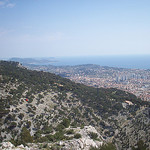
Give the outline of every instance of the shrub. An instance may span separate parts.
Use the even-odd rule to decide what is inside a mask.
[[[10,126],[8,127],[10,130],[14,129],[17,125],[17,123],[15,122],[11,122]]]
[[[70,124],[70,120],[66,118],[64,119],[63,120],[61,123],[65,128],[68,128]]]
[[[137,148],[134,148],[133,146],[132,150],[145,150],[149,147],[147,147],[145,143],[144,145],[144,142],[141,140],[137,142]]]
[[[74,134],[74,130],[72,129],[68,130],[67,129],[66,134]]]
[[[21,135],[21,141],[24,143],[32,143],[33,141],[33,140],[32,136],[31,136],[29,131],[28,131],[26,127],[23,127],[20,135]]]
[[[43,130],[45,131],[42,131],[46,134],[48,134],[52,132],[52,126],[45,126]]]
[[[65,139],[64,133],[62,132],[56,132],[54,135],[54,139],[57,141]]]
[[[50,135],[52,134],[45,136],[47,137],[49,141],[54,142],[55,141],[54,136],[55,135]]]
[[[110,143],[103,145],[97,148],[95,147],[90,147],[90,149],[88,150],[116,150],[115,146],[111,143]]]
[[[21,112],[18,117],[18,118],[22,120],[24,116],[23,112],[22,114]]]
[[[40,132],[36,132],[34,135],[34,139],[39,139],[41,137],[41,133]]]
[[[91,132],[90,133],[90,137],[94,140],[96,140],[98,136],[97,133]]]
[[[56,145],[52,145],[50,149],[51,150],[60,150],[61,148],[61,146],[54,144]]]
[[[109,144],[103,145],[99,148],[101,149],[99,150],[116,150],[116,147],[111,143],[107,143]]]
[[[31,121],[27,121],[26,124],[26,128],[30,128],[31,125]]]
[[[60,123],[60,124],[57,125],[56,130],[57,131],[61,131],[66,128],[65,127],[65,126]]]
[[[48,141],[48,138],[46,137],[42,137],[38,139],[37,142],[42,143]]]
[[[74,138],[78,139],[81,138],[81,134],[78,133],[74,135]]]
[[[77,122],[73,121],[75,122],[72,122],[71,126],[74,128],[78,127],[77,126]]]

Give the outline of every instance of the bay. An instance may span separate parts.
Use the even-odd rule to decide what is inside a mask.
[[[116,55],[118,56],[88,56],[82,57],[84,56],[74,57],[55,57],[56,61],[51,63],[51,65],[60,66],[65,66],[67,65],[72,66],[77,65],[90,64],[94,64],[104,66],[115,67],[122,68],[139,69],[150,69],[150,55],[124,55],[126,56],[120,55]]]

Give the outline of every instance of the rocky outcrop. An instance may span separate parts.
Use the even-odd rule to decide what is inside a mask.
[[[82,139],[76,139],[68,141],[60,141],[59,145],[62,146],[62,150],[66,150],[70,149],[75,150],[89,150],[90,147],[93,146],[91,147],[96,147],[96,148],[101,145],[102,145],[102,142],[96,141],[95,141],[92,139],[84,138],[80,138]]]
[[[23,146],[22,144],[16,147],[10,142],[2,142],[0,148],[0,150],[32,150],[30,148],[26,146],[24,148],[24,144]]]
[[[73,129],[76,134],[81,134],[81,138],[77,139],[75,139],[75,138],[71,140],[61,141],[54,143],[46,143],[50,149],[54,144],[55,145],[59,146],[61,149],[62,150],[70,150],[68,149],[75,150],[89,150],[90,147],[96,147],[96,148],[102,145],[103,143],[102,137],[101,136],[94,127],[90,126],[85,126],[85,127],[81,129],[82,128],[78,127]],[[20,145],[16,147],[10,142],[2,142],[1,145],[0,150],[36,150],[40,149],[40,144],[38,143],[32,143],[28,144],[28,147],[23,145]],[[92,139],[90,135],[92,133],[93,133],[97,135],[97,137],[96,139]],[[44,142],[43,145],[45,144]],[[69,127],[68,129],[70,129]]]
[[[89,150],[90,147],[93,146],[91,147],[96,147],[96,148],[102,145],[103,143],[102,137],[101,136],[94,127],[90,126],[86,126],[82,129],[78,128],[75,129],[75,132],[79,132],[77,133],[81,134],[82,137],[79,139],[75,139],[67,141],[60,141],[58,144],[63,147],[61,148],[64,150],[72,149],[73,150]],[[97,139],[100,139],[98,140],[92,139],[90,136],[91,133],[93,133],[97,134]]]

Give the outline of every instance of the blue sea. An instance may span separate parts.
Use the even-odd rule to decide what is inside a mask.
[[[94,56],[76,57],[56,57],[56,62],[51,63],[51,65],[60,66],[64,66],[68,65],[70,66],[86,64],[95,64],[103,66],[115,67],[122,68],[140,69],[150,69],[150,55],[133,55],[127,56],[120,55],[122,56]]]

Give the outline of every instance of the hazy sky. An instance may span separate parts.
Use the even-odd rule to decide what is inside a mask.
[[[150,0],[0,0],[0,58],[17,57],[35,57],[70,56],[104,55],[137,54],[150,54]]]

